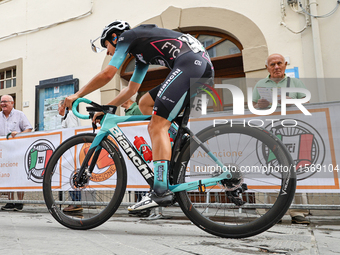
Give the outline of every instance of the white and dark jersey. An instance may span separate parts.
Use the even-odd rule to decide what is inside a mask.
[[[200,51],[204,52],[205,50],[198,40],[191,36],[171,30],[160,28],[155,25],[141,25],[133,29],[126,31],[119,37],[115,53],[110,62],[109,65],[115,66],[118,70],[128,54],[132,54],[136,59],[136,65],[134,75],[131,80],[139,83],[143,80],[149,65],[158,65],[165,66],[172,69],[177,58],[190,51]]]
[[[171,30],[160,28],[155,25],[142,25],[124,32],[119,37],[115,52],[109,64],[119,69],[128,54],[132,54],[136,59],[136,64],[134,72],[131,78],[131,81],[141,84],[147,72],[149,65],[159,65],[168,67],[172,70],[163,83],[149,92],[155,102],[154,113],[167,119],[171,122],[188,102],[187,93],[191,85],[191,78],[201,79],[202,78],[212,78],[214,75],[213,67],[208,54],[200,42],[189,34],[185,34]]]

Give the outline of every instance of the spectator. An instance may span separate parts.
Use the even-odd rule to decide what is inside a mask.
[[[63,116],[62,119],[62,128],[67,128],[76,127],[80,126],[79,119],[74,115],[72,111],[66,110],[64,106],[63,107],[64,101],[65,100],[61,100],[58,104],[58,111],[59,115]]]
[[[266,67],[269,73],[267,78],[260,80],[255,86],[253,93],[253,104],[255,108],[263,109],[267,108],[271,103],[265,99],[261,98],[257,89],[259,87],[281,87],[306,88],[304,84],[298,79],[294,78],[290,78],[288,79],[285,73],[287,63],[282,55],[278,54],[271,54],[267,59],[266,63]],[[309,210],[296,209],[292,209],[288,211],[292,219],[292,223],[299,224],[308,224],[311,222],[304,217],[309,214]],[[294,203],[299,204],[307,204],[307,196],[303,193],[295,194]],[[288,98],[295,98],[297,99],[304,98],[306,95],[302,93],[295,92],[285,96]]]
[[[283,87],[287,87],[288,78],[285,73],[285,68],[286,70],[287,63],[282,55],[278,54],[273,54],[268,57],[266,63],[266,67],[269,73],[269,74],[266,78],[259,81],[255,86],[253,93],[253,104],[255,108],[263,109],[267,108],[271,103],[265,99],[261,98],[257,88],[262,87],[275,87],[279,88]],[[295,88],[302,88],[306,89],[305,85],[298,79],[294,78],[289,78],[290,82],[289,81],[289,86]],[[289,93],[288,98],[300,99],[306,96],[304,93],[293,92],[295,93]]]
[[[125,116],[138,115],[143,115],[140,110],[138,104],[137,106],[137,102],[135,102],[134,97],[133,97],[129,99],[121,105],[125,110],[124,109],[125,115]],[[125,88],[124,90],[126,90]]]
[[[32,127],[24,113],[18,110],[14,109],[14,101],[11,95],[3,95],[1,98],[1,106],[2,110],[0,113],[0,136],[6,136],[10,137],[10,136],[14,138],[18,133],[22,133],[31,132],[33,128]],[[21,211],[23,208],[23,203],[7,203],[6,205],[1,207],[1,210],[6,210]],[[14,192],[8,192],[8,200],[14,200]],[[24,192],[17,192],[18,200],[23,200]]]
[[[74,115],[72,111],[68,111],[68,108],[67,111],[63,105],[65,100],[61,100],[58,104],[58,112],[62,117],[62,128],[70,128],[80,126],[79,119]],[[82,212],[83,209],[81,205],[70,205],[62,210],[65,212]],[[74,201],[81,201],[81,191],[69,191],[70,196],[73,202]]]

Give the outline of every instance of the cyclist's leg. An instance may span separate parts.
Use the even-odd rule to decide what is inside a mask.
[[[149,92],[145,94],[144,94],[139,101],[139,107],[143,115],[151,115],[153,110],[154,104],[155,103],[153,98],[152,97]]]
[[[154,183],[153,190],[151,194],[151,198],[158,204],[166,205],[171,203],[173,199],[173,193],[169,190],[168,183],[168,175],[169,171],[168,167],[171,156],[171,147],[169,138],[168,133],[168,129],[170,128],[171,122],[164,118],[156,115],[153,115],[149,124],[148,129],[151,140],[154,153],[153,152],[154,175]]]
[[[168,169],[171,156],[171,146],[168,133],[171,123],[188,103],[189,101],[189,91],[191,84],[191,79],[194,78],[198,79],[206,75],[209,66],[211,72],[211,64],[203,64],[203,59],[200,66],[193,63],[201,56],[198,54],[190,53],[183,57],[177,60],[173,69],[159,88],[156,95],[152,118],[149,124],[148,129],[154,151],[154,171],[155,175],[154,180],[154,184],[155,200],[159,196],[163,196],[171,193],[168,187]],[[155,96],[154,91],[150,91],[151,96]]]
[[[170,127],[171,122],[163,117],[157,115],[153,115],[148,126],[149,137],[150,135],[153,151],[153,158],[155,175],[154,182],[154,190],[158,196],[162,196],[163,194],[168,193],[168,182],[167,173],[168,163],[171,157],[171,148],[170,141],[168,135],[168,131]],[[152,96],[148,93],[143,96],[140,108],[144,114],[151,113],[152,109],[154,106],[154,101],[153,97],[157,95],[159,87],[151,92]]]
[[[148,126],[148,130],[151,140],[153,151],[153,159],[154,161],[165,160],[169,161],[171,157],[171,147],[169,138],[168,133],[169,127],[170,129],[171,122],[164,118],[153,114],[150,122]]]
[[[168,162],[164,162],[161,166],[157,160],[165,161],[169,161],[171,157],[171,147],[168,135],[168,129],[171,123],[188,103],[190,98],[189,91],[191,84],[191,78],[200,78],[204,77],[209,78],[213,76],[212,66],[206,59],[201,56],[202,53],[186,53],[185,56],[177,60],[173,69],[162,84],[151,90],[145,95],[140,103],[140,109],[149,113],[150,109],[150,102],[154,101],[154,105],[152,113],[153,116],[148,128],[152,143],[154,163],[155,169],[159,169],[159,167],[168,168]],[[128,208],[129,212],[135,212],[148,209],[156,206],[156,204],[148,194],[142,201]],[[158,194],[165,190],[165,186],[157,184],[157,170],[155,170],[155,186],[161,186],[161,189],[157,192]],[[199,65],[195,64],[195,60],[199,60]]]

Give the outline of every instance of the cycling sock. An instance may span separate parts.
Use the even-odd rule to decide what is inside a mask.
[[[153,162],[154,166],[154,186],[153,188],[157,195],[161,195],[166,191],[169,189],[168,184],[168,169],[169,161],[167,160],[159,160]]]

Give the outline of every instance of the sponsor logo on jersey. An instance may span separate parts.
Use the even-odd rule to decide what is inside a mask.
[[[136,54],[137,59],[143,63],[146,64],[148,63],[144,60],[143,54]]]
[[[157,96],[160,97],[161,97],[163,93],[168,86],[169,85],[170,85],[173,80],[181,73],[183,72],[178,68],[176,70],[172,72],[172,73],[169,77],[163,84],[159,91],[158,92]]]
[[[160,40],[152,42],[151,43],[151,44],[161,55],[166,56],[167,56],[171,59],[176,59],[179,54],[183,45],[183,42],[177,39],[162,39],[164,40]]]
[[[195,65],[200,66],[202,65],[202,61],[196,60],[194,62]]]

